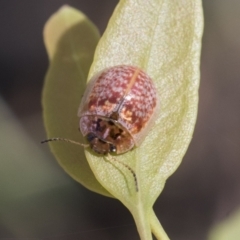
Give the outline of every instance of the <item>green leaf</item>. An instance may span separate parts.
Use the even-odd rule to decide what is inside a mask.
[[[84,14],[68,6],[63,6],[60,10],[51,17],[46,24],[44,30],[44,39],[50,61],[50,65],[45,80],[42,103],[44,111],[44,121],[48,137],[63,137],[73,139],[77,141],[83,142],[83,138],[78,130],[79,120],[77,116],[77,112],[81,98],[85,89],[87,76],[93,57],[94,52],[99,38],[99,34],[96,28]],[[76,180],[91,190],[107,196],[111,196],[99,183],[94,176],[89,166],[85,156],[83,148],[63,142],[50,144],[51,150],[64,170]]]
[[[240,209],[239,209],[235,212],[225,220],[213,228],[211,231],[208,239],[211,240],[235,240],[239,239],[240,233]]]
[[[88,76],[88,81],[96,73],[108,67],[121,64],[135,65],[146,71],[154,81],[161,101],[161,108],[155,124],[140,147],[114,158],[130,166],[136,172],[140,190],[136,192],[133,176],[127,169],[116,161],[96,155],[89,149],[85,151],[91,170],[84,158],[82,148],[75,146],[69,146],[65,143],[52,143],[51,148],[60,163],[69,174],[88,188],[105,195],[116,197],[129,209],[133,216],[142,240],[152,239],[151,231],[159,239],[168,239],[153,211],[153,205],[163,188],[167,179],[178,167],[191,139],[197,114],[199,76],[199,64],[203,23],[201,0],[185,0],[171,1],[155,0],[151,1],[121,0],[116,9],[103,36],[100,41],[96,50],[93,63]],[[82,24],[71,24],[70,28],[65,30],[61,21],[52,26],[61,28],[59,40],[48,40],[53,43],[47,46],[51,63],[46,79],[43,98],[45,126],[49,137],[63,137],[84,142],[77,131],[78,121],[76,115],[81,96],[85,88],[85,81],[93,52],[98,36],[94,27],[83,17],[87,25],[83,32],[79,29]],[[67,25],[74,14],[62,14],[69,17],[62,17]],[[88,42],[92,42],[91,48],[87,49]],[[64,11],[65,7],[57,15]],[[96,181],[95,176],[101,184]]]
[[[125,163],[135,170],[139,184],[139,193],[135,189],[133,178],[129,172],[117,163],[113,164],[109,161],[86,151],[87,158],[96,177],[103,186],[129,209],[135,220],[141,239],[151,239],[151,230],[160,239],[168,239],[160,225],[156,223],[156,219],[152,209],[154,203],[163,189],[166,180],[176,169],[179,165],[191,140],[197,113],[199,78],[199,65],[203,22],[201,0],[188,0],[168,1],[156,0],[152,1],[122,0],[117,6],[106,30],[97,47],[88,79],[101,70],[114,65],[125,64],[138,66],[147,72],[155,82],[161,102],[161,108],[158,118],[154,127],[149,133],[141,146],[125,154],[116,157],[116,159]]]

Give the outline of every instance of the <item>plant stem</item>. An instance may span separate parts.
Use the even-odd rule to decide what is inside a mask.
[[[148,217],[148,213],[147,215],[145,210],[144,212],[143,206],[140,204],[134,209],[135,210],[131,212],[134,218],[137,228],[139,235],[141,240],[152,240],[152,235],[150,226]]]
[[[159,240],[170,240],[166,233],[162,227],[160,223],[153,210],[152,208],[151,211],[149,218],[150,216],[150,224],[151,230],[155,237]]]

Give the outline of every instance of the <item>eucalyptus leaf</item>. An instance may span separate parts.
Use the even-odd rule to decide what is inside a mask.
[[[90,80],[95,74],[104,69],[112,66],[124,64],[132,65],[142,68],[153,79],[159,95],[161,108],[154,126],[140,146],[124,154],[113,157],[116,161],[95,154],[89,149],[85,150],[90,169],[83,155],[83,148],[76,146],[70,146],[65,143],[52,143],[51,148],[63,168],[74,178],[90,189],[99,193],[117,198],[129,209],[133,216],[141,239],[152,239],[152,233],[159,239],[168,239],[153,210],[153,205],[163,189],[167,178],[177,169],[185,153],[191,139],[197,115],[199,76],[199,67],[203,22],[201,0],[179,0],[171,1],[155,0],[151,1],[127,0],[121,0],[117,6],[105,32],[97,47],[89,74],[87,79],[87,74],[98,37],[97,31],[85,16],[66,6],[49,20],[45,29],[45,40],[51,64],[46,78],[43,97],[44,117],[48,137],[63,137],[84,142],[76,130],[79,121],[76,116],[81,97],[85,87],[85,80]],[[134,179],[130,171],[117,161],[121,161],[133,169],[136,173],[140,191],[136,191]],[[57,38],[51,38],[51,33],[57,30]],[[51,23],[55,17],[59,23]]]
[[[42,102],[44,111],[44,120],[48,138],[55,137],[63,137],[72,139],[83,143],[83,138],[78,130],[79,122],[77,115],[77,111],[81,98],[85,89],[87,76],[93,57],[94,52],[99,38],[99,33],[96,28],[84,14],[77,10],[68,6],[64,6],[50,18],[46,24],[44,30],[44,40],[50,62],[50,65],[45,80]],[[50,143],[51,150],[64,170],[76,180],[89,189],[107,196],[112,196],[99,183],[94,176],[89,166],[85,156],[83,148],[63,142]]]
[[[201,0],[189,0],[167,1],[158,0],[152,1],[122,0],[117,6],[105,32],[98,45],[94,57],[94,61],[91,68],[88,79],[101,70],[111,66],[125,64],[137,66],[146,71],[154,81],[159,94],[161,107],[158,118],[154,127],[149,133],[141,146],[125,154],[116,157],[118,161],[122,161],[136,171],[139,187],[139,192],[135,191],[133,179],[126,169],[115,165],[103,158],[93,155],[90,151],[86,151],[87,158],[94,173],[98,180],[109,192],[123,203],[131,212],[136,222],[141,239],[151,239],[151,231],[161,239],[167,239],[167,237],[155,220],[155,216],[152,211],[153,204],[163,189],[166,180],[178,167],[185,153],[191,139],[196,119],[198,102],[199,68],[203,22]]]

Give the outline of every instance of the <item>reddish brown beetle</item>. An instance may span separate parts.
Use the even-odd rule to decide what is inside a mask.
[[[120,65],[105,69],[93,77],[90,81],[87,87],[81,102],[78,113],[80,120],[79,124],[81,133],[86,137],[88,144],[78,143],[74,141],[62,138],[51,138],[42,142],[61,140],[66,141],[86,147],[90,147],[95,152],[99,154],[105,154],[112,153],[121,154],[130,150],[135,146],[139,146],[142,142],[154,123],[158,112],[159,103],[156,89],[151,79],[147,74],[137,67],[125,65]],[[118,161],[130,170],[134,177],[137,190],[137,180],[135,172],[127,165]]]

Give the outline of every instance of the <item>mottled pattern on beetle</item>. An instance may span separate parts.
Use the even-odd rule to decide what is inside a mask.
[[[127,95],[122,104],[122,107],[119,112],[120,115],[119,122],[128,129],[131,134],[133,135],[139,132],[146,125],[153,114],[157,104],[157,95],[155,87],[153,85],[152,81],[144,72],[140,71],[136,78],[135,82]]]
[[[106,142],[106,143],[110,143],[117,147],[117,153],[123,153],[129,150],[134,147],[134,142],[131,135],[121,126],[116,122],[113,121],[108,118],[96,116],[85,116],[81,118],[80,123],[82,132],[84,136],[88,134],[90,132],[94,133],[98,138]]]
[[[88,99],[89,99],[88,110],[90,112],[105,116],[110,116],[111,112],[113,112],[124,97],[127,87],[134,73],[134,69],[128,66],[118,66],[116,68],[104,71],[102,73],[98,78],[95,83]]]
[[[113,111],[118,111],[120,117],[119,122],[132,134],[136,134],[143,128],[152,115],[157,103],[156,89],[153,85],[152,81],[144,72],[137,68],[123,65],[124,66],[117,66],[109,70],[108,69],[102,73],[96,81],[89,97],[88,109],[91,114],[96,114],[109,117]],[[135,77],[134,75],[137,70],[138,73]]]
[[[122,153],[129,150],[135,146],[139,146],[146,136],[148,132],[153,125],[156,118],[159,106],[156,90],[149,76],[137,67],[124,65],[120,65],[109,68],[94,76],[88,85],[79,108],[78,115],[80,118],[80,129],[85,137],[90,132],[95,133],[96,128],[90,125],[93,123],[89,120],[93,117],[104,118],[107,120],[112,120],[118,129],[124,129],[128,135],[126,139],[122,137],[113,143],[117,148],[117,153]],[[103,135],[98,135],[102,140]],[[107,124],[106,127],[110,127]]]

